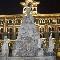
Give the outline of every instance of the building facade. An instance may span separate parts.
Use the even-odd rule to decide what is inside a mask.
[[[60,41],[60,14],[38,14],[34,15],[36,14],[33,15],[35,24],[36,25],[37,31],[41,32],[40,33],[42,33],[43,36],[41,36],[41,34],[40,35],[41,38],[47,38],[47,40],[52,30],[52,37],[56,39],[54,40]],[[7,38],[11,40],[15,40],[16,39],[18,34],[18,30],[22,22],[23,18],[23,14],[19,14],[15,15],[0,15],[0,41],[3,40],[4,40],[4,36],[7,35]]]

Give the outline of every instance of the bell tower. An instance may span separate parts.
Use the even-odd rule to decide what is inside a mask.
[[[31,2],[32,4],[32,9],[31,7],[32,14],[37,14],[37,5],[41,2],[37,2],[33,0],[25,0],[25,2],[21,2],[21,3],[23,6],[23,14],[26,14],[26,6],[25,5],[27,1],[27,3]]]

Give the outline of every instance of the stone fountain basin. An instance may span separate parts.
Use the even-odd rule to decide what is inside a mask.
[[[55,57],[56,56],[46,56],[42,57],[0,57],[1,60],[56,60]]]

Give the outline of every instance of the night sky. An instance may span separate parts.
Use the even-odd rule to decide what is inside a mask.
[[[22,13],[23,6],[18,3],[26,0],[0,0],[0,14],[17,14]],[[41,14],[46,13],[48,13],[46,14],[51,13],[60,13],[60,1],[58,0],[34,0],[36,1],[40,1],[40,4],[38,6],[38,13],[43,13]]]

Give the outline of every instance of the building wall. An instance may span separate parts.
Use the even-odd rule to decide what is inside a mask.
[[[56,44],[58,42],[60,43],[59,41],[60,41],[60,14],[36,14],[36,15],[33,15],[34,18],[34,23],[35,23],[36,27],[39,32],[42,33],[42,37],[41,34],[40,35],[41,38],[47,38],[47,40],[52,30],[52,33],[53,33],[53,38],[55,38],[56,41]],[[3,40],[5,35],[7,35],[8,39],[10,39],[10,40],[15,40],[17,38],[17,35],[18,35],[18,29],[20,26],[22,22],[23,19],[23,15],[22,14],[17,14],[17,15],[0,15],[0,40]],[[0,42],[0,43],[2,43]],[[1,45],[1,44],[0,45]]]

